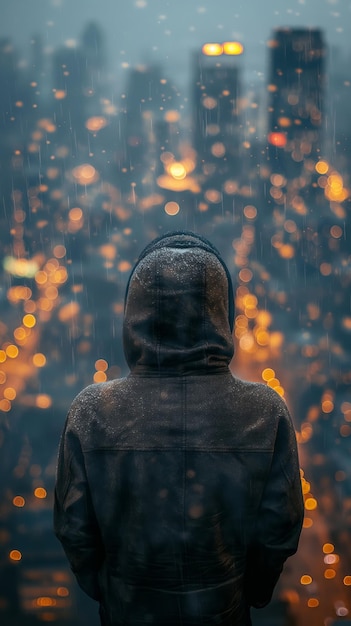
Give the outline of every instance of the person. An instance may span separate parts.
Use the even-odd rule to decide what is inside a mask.
[[[112,626],[160,625],[165,626],[195,625],[246,626],[250,624],[250,607],[263,607],[268,604],[286,559],[296,551],[302,524],[303,507],[295,431],[285,401],[272,389],[264,384],[247,382],[233,376],[228,367],[233,355],[232,331],[234,316],[233,289],[228,270],[215,246],[198,235],[187,231],[167,234],[146,246],[132,271],[126,292],[123,333],[125,356],[131,372],[125,378],[90,385],[77,396],[69,411],[60,444],[56,485],[54,526],[81,588],[100,603],[101,624]]]

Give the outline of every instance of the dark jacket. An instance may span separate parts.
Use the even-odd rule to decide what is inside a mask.
[[[277,393],[265,385],[246,382],[232,376],[228,368],[232,356],[233,292],[227,268],[210,243],[190,233],[167,235],[147,247],[132,272],[125,300],[124,347],[130,373],[126,378],[89,386],[77,396],[70,409],[60,445],[55,501],[55,529],[81,587],[101,604],[102,623],[115,626],[155,625],[159,626],[192,625],[242,626],[250,624],[249,607],[267,605],[286,559],[296,551],[302,523],[303,509],[295,433],[286,404]]]

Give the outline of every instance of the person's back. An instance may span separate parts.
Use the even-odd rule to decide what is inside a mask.
[[[56,489],[55,528],[83,590],[100,601],[102,622],[110,626],[143,624],[244,626],[250,624],[249,607],[267,605],[286,558],[297,550],[303,511],[295,435],[285,402],[271,388],[233,378],[228,368],[233,352],[231,329],[233,321],[232,288],[227,269],[210,243],[190,233],[167,235],[147,247],[132,272],[126,295],[124,329],[125,354],[132,373],[126,378],[88,387],[73,401],[62,437]]]

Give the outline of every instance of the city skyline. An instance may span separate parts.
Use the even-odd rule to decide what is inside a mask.
[[[266,68],[267,60],[264,55],[266,44],[275,28],[304,26],[322,29],[326,34],[326,38],[331,49],[338,49],[346,58],[350,53],[347,30],[344,25],[351,13],[351,2],[341,4],[338,0],[294,0],[287,6],[278,0],[268,0],[262,13],[262,4],[257,0],[253,0],[249,3],[237,3],[234,8],[230,0],[222,0],[216,4],[216,10],[208,0],[201,2],[188,2],[180,0],[176,5],[164,0],[136,0],[132,3],[123,3],[104,0],[98,4],[92,1],[75,0],[74,6],[66,0],[52,0],[43,4],[42,0],[32,0],[30,4],[24,0],[16,0],[3,8],[3,17],[0,27],[0,37],[9,37],[21,52],[21,57],[25,58],[31,37],[41,34],[44,48],[49,53],[59,45],[66,43],[71,46],[78,41],[84,23],[94,21],[100,24],[104,32],[109,63],[109,70],[121,78],[125,70],[146,61],[151,63],[160,62],[168,72],[171,67],[175,81],[183,87],[190,79],[189,54],[200,47],[204,42],[238,39],[244,44],[244,62],[249,81],[259,79]],[[20,10],[21,20],[17,19]]]

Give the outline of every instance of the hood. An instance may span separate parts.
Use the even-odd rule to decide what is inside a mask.
[[[227,369],[234,352],[232,334],[234,311],[232,282],[228,270],[216,248],[207,240],[191,232],[176,232],[167,234],[153,241],[144,249],[132,271],[126,290],[123,335],[125,357],[132,372],[141,375],[153,374],[168,375],[203,372]]]

